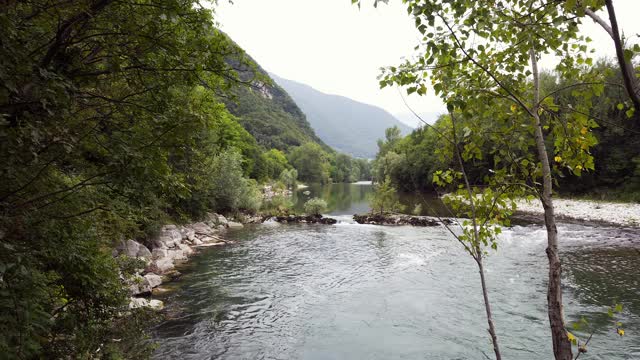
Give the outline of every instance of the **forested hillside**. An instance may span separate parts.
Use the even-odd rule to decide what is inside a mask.
[[[232,97],[224,101],[228,108],[239,120],[245,129],[254,136],[260,145],[269,148],[275,148],[283,151],[308,142],[315,142],[322,145],[325,150],[330,150],[317,136],[303,113],[286,91],[276,84],[260,66],[250,67],[235,64],[241,80],[247,83],[247,86],[235,87],[232,91]]]
[[[321,139],[336,150],[356,157],[367,158],[373,158],[377,150],[377,140],[384,136],[385,129],[394,126],[398,126],[403,134],[408,134],[412,129],[399,121],[386,111],[378,107],[360,102],[341,96],[325,94],[307,85],[284,79],[273,74],[274,79],[289,93],[307,116],[308,121]]]

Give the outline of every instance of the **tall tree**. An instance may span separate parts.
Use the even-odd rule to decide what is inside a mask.
[[[553,170],[565,166],[578,175],[585,169],[594,169],[589,149],[596,142],[589,130],[597,124],[582,113],[588,113],[589,101],[583,102],[575,112],[560,114],[550,94],[540,94],[538,61],[541,54],[550,53],[562,58],[556,69],[561,77],[579,79],[579,68],[591,64],[592,60],[584,55],[587,50],[586,40],[578,34],[577,20],[565,16],[564,3],[533,0],[476,2],[464,0],[444,1],[418,1],[406,0],[407,10],[414,18],[417,29],[423,36],[416,61],[407,61],[399,66],[388,68],[381,80],[381,86],[396,84],[407,87],[407,92],[424,95],[430,87],[441,97],[451,112],[459,113],[469,127],[463,136],[466,140],[471,156],[481,156],[480,146],[487,144],[493,149],[494,171],[510,178],[513,183],[532,189],[543,205],[548,244],[546,249],[549,265],[547,300],[553,348],[556,359],[568,360],[572,358],[572,349],[565,329],[561,282],[561,267],[553,202]],[[589,99],[591,95],[602,91],[604,85],[596,79],[576,82],[559,91],[571,90]],[[492,132],[483,132],[482,122],[492,121]],[[546,140],[552,133],[554,138],[552,148]],[[550,161],[553,153],[555,164]],[[537,155],[531,159],[530,153]]]

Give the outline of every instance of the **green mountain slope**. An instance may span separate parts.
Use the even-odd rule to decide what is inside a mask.
[[[377,140],[384,137],[385,129],[394,126],[398,126],[404,135],[410,133],[412,129],[399,121],[385,110],[375,106],[355,101],[345,97],[326,94],[316,90],[307,85],[284,79],[272,74],[270,75],[287,91],[306,115],[309,122],[320,138],[327,144],[337,150],[356,157],[367,158],[374,158],[377,151]]]
[[[255,137],[258,143],[268,149],[273,148],[284,150],[310,142],[316,142],[326,149],[330,149],[315,133],[304,114],[288,94],[274,82],[267,84],[268,74],[258,65],[256,69],[237,69],[242,80],[251,82],[253,86],[237,86],[233,91],[236,98],[225,100],[226,105],[230,112],[237,117],[244,128]],[[257,78],[255,72],[259,74]]]

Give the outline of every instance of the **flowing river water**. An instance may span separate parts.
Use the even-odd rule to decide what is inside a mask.
[[[308,188],[310,195],[296,194],[297,207],[310,197],[321,196],[329,202],[331,216],[340,220],[337,225],[282,225],[270,222],[227,233],[236,243],[226,247],[205,249],[179,270],[184,274],[172,285],[175,289],[163,296],[168,318],[154,329],[154,340],[160,344],[154,356],[159,359],[484,359],[493,357],[488,335],[477,269],[473,261],[442,227],[421,228],[362,225],[353,223],[350,215],[368,210],[366,195],[372,190],[370,185],[337,184],[329,186]],[[640,230],[561,223],[559,227],[564,274],[564,299],[566,316],[571,323],[583,317],[589,322],[588,328],[573,332],[581,339],[594,332],[587,352],[579,359],[640,359]],[[542,225],[520,225],[503,231],[497,251],[491,251],[486,265],[495,322],[504,359],[553,359],[546,310],[546,234]],[[617,336],[615,321],[607,315],[607,308],[616,303],[623,304],[623,312],[615,318],[624,323],[625,337]]]

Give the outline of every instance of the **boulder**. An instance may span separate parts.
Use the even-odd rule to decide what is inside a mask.
[[[186,260],[187,258],[182,249],[171,249],[169,250],[168,251],[168,258],[174,260]]]
[[[171,258],[167,257],[167,258],[158,259],[153,261],[148,267],[148,271],[161,275],[166,273],[169,271],[174,269],[175,267],[173,260]]]
[[[161,301],[156,299],[152,299],[148,301],[148,306],[150,309],[158,311],[163,309],[164,307],[164,303]]]
[[[185,257],[191,256],[194,252],[192,248],[189,246],[185,244],[179,244],[178,247],[183,253]]]
[[[193,229],[189,228],[185,228],[182,233],[183,233],[183,240],[194,241],[196,238],[196,233]]]
[[[199,223],[192,224],[191,227],[197,236],[198,235],[209,235],[213,233],[214,231],[210,226],[202,222],[197,222]]]
[[[207,215],[206,219],[210,226],[225,225],[227,224],[228,220],[222,215],[214,213],[207,213]]]
[[[137,257],[137,254],[139,250],[140,244],[133,240],[130,239],[125,242],[123,252],[125,255],[133,258]]]
[[[140,245],[136,257],[141,258],[151,258],[152,256],[152,254],[149,249],[145,246],[141,244]]]
[[[227,224],[228,228],[233,229],[240,229],[244,227],[242,223],[230,221]]]
[[[131,298],[129,305],[129,309],[134,309],[138,308],[147,307],[153,310],[161,310],[164,308],[164,304],[162,301],[154,299],[148,300],[144,298],[137,298],[133,297],[135,298]]]
[[[162,277],[156,274],[150,273],[145,275],[144,274],[145,283],[149,285],[151,287],[149,288],[154,288],[162,284]]]
[[[154,248],[152,252],[152,258],[154,259],[158,259],[167,258],[168,256],[168,251],[167,249],[159,248]]]
[[[202,242],[201,240],[196,238],[196,239],[193,240],[193,244],[196,246],[201,245],[203,244],[203,240]]]
[[[161,230],[159,234],[152,240],[152,244],[153,248],[170,248],[175,246],[182,241],[183,236],[179,229],[178,229],[176,225],[164,225]]]
[[[133,295],[138,295],[143,294],[150,293],[152,288],[148,283],[145,278],[139,275],[136,275],[128,281],[129,285],[129,292]]]

